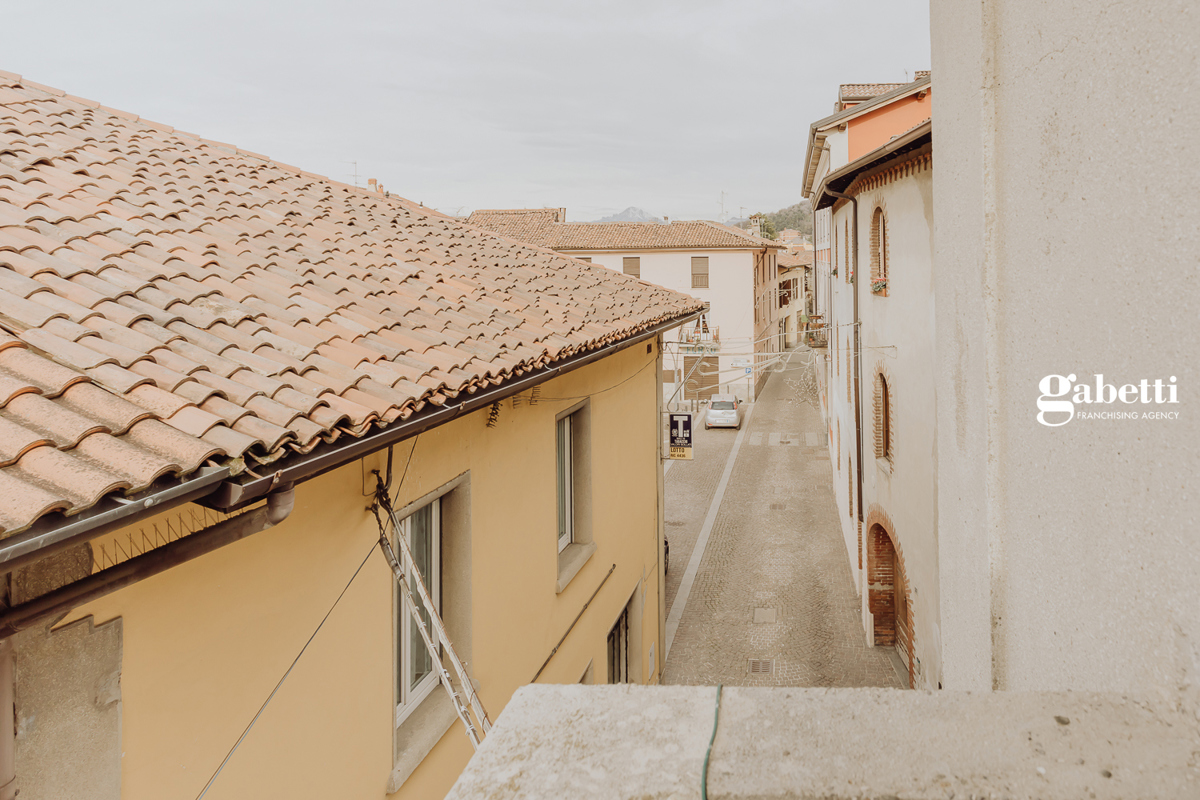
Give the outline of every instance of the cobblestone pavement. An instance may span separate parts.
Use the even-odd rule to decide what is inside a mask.
[[[772,373],[757,403],[665,665],[663,684],[855,687],[901,687],[893,649],[867,647],[860,619],[860,602],[854,588],[834,502],[831,467],[819,408],[801,399],[801,371],[811,352],[800,346],[783,372]],[[668,614],[676,598],[678,587],[737,433],[723,428],[704,432],[702,423],[695,426],[696,461],[675,463],[666,477],[666,521],[671,550],[667,587]],[[767,672],[751,672],[751,660],[770,661]]]

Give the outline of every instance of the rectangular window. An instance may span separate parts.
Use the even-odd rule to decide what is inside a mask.
[[[624,274],[640,278],[640,257],[623,257],[623,270]]]
[[[608,635],[607,644],[608,684],[629,683],[628,642],[628,607],[622,613]]]
[[[558,549],[560,553],[573,542],[574,514],[573,491],[572,423],[573,415],[558,420],[556,437],[557,467],[557,515]]]
[[[578,260],[580,260],[588,263],[592,263],[592,257],[578,257]]]
[[[433,644],[440,651],[441,644],[430,622],[430,614],[420,596],[412,566],[419,573],[436,611],[441,612],[441,529],[440,500],[435,500],[402,520],[399,535],[404,537],[415,564],[407,564],[397,543],[397,555],[408,574],[409,588],[416,606],[416,615],[422,620]],[[413,613],[404,597],[397,591],[397,698],[396,721],[397,725],[439,684],[432,658]]]
[[[709,261],[708,257],[691,257],[691,266],[692,288],[709,288]]]

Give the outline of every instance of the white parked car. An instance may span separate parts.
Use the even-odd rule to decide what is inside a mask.
[[[740,428],[742,417],[741,404],[736,396],[731,394],[719,394],[711,397],[705,419],[705,428],[720,427]]]

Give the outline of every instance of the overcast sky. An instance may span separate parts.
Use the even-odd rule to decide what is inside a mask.
[[[571,219],[592,220],[633,205],[675,219],[720,217],[722,190],[727,214],[775,210],[800,201],[802,163],[809,123],[831,112],[839,82],[897,82],[930,65],[928,3],[924,0],[736,0],[628,0],[399,1],[367,0],[331,3],[226,0],[179,4],[169,0],[59,0],[6,4],[0,68],[50,86],[347,182],[375,177],[391,191],[453,214],[480,208],[565,206]]]

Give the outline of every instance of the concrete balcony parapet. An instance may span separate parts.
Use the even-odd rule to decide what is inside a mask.
[[[908,799],[1025,798],[1200,798],[1200,721],[1195,705],[1180,698],[1148,699],[1101,693],[1041,692],[969,693],[855,689],[726,688],[723,692],[708,776],[708,797],[726,800],[769,798],[904,798]],[[699,797],[702,766],[713,728],[716,692],[714,687],[536,686],[519,689],[448,796],[448,800],[549,800],[595,798],[610,800],[670,800]]]

